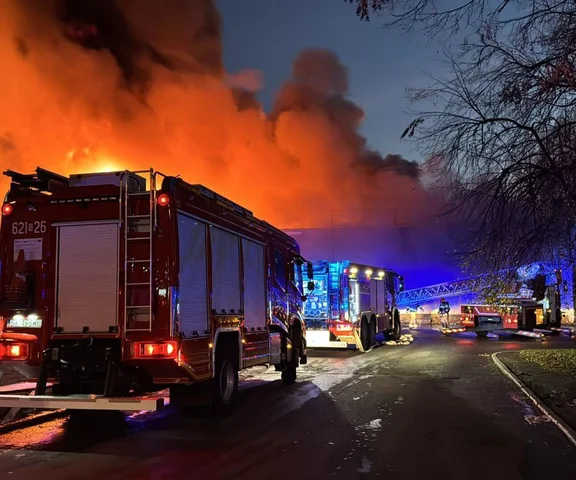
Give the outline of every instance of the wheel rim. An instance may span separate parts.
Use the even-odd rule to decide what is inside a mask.
[[[222,399],[224,403],[228,403],[232,397],[234,390],[234,385],[235,383],[233,365],[228,359],[224,364],[221,371],[220,380],[220,390]]]

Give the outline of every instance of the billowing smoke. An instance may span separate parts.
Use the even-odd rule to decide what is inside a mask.
[[[39,165],[63,173],[154,167],[166,174],[180,174],[191,183],[201,183],[253,210],[255,214],[283,228],[294,228],[366,225],[407,225],[432,219],[442,203],[421,185],[419,165],[394,154],[383,156],[369,148],[358,131],[365,112],[348,99],[348,72],[334,53],[323,50],[304,50],[294,61],[292,74],[279,93],[270,116],[264,113],[254,93],[263,85],[259,72],[225,72],[222,61],[221,20],[212,0],[3,0],[0,4],[0,53],[4,62],[0,77],[0,165],[27,172]]]

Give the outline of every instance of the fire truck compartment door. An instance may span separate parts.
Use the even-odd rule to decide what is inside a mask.
[[[212,274],[212,308],[218,313],[238,313],[241,307],[240,296],[240,259],[239,236],[221,229],[212,226],[210,230],[211,242]]]
[[[115,222],[96,224],[75,224],[58,226],[59,247],[58,253],[57,300],[57,315],[56,326],[64,328],[64,333],[73,332],[81,332],[84,326],[88,326],[91,332],[108,332],[109,326],[117,325],[118,299],[118,241],[119,225]]]
[[[178,213],[179,257],[180,272],[179,283],[179,311],[180,331],[189,337],[195,334],[202,336],[206,334],[208,327],[207,280],[206,233],[206,224],[190,217]]]
[[[382,314],[386,313],[386,294],[385,281],[378,279],[370,279],[370,290],[371,294],[370,297],[371,309],[377,313]]]
[[[251,328],[258,329],[264,329],[266,326],[266,287],[264,250],[264,246],[246,239],[242,239],[243,268],[244,280],[244,301],[245,323],[246,328],[250,331]]]

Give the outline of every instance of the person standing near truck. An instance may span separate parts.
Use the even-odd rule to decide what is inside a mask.
[[[449,319],[450,305],[448,301],[444,298],[441,298],[439,309],[439,313],[441,322],[441,326],[444,328],[448,328],[450,325]]]

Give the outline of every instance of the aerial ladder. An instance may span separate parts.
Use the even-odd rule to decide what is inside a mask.
[[[414,311],[424,305],[446,298],[468,296],[473,299],[486,289],[491,287],[494,280],[494,274],[481,275],[403,291],[398,296],[398,307]],[[524,283],[533,279],[538,275],[543,275],[546,279],[547,288],[555,287],[555,292],[559,293],[559,287],[562,277],[558,277],[559,272],[544,264],[535,263],[521,267],[517,271],[517,275]],[[572,335],[574,331],[572,327],[552,326],[545,328],[531,328],[529,330],[517,326],[513,328],[495,328],[494,330],[505,330],[514,334],[528,337],[542,339],[544,334],[561,333]],[[465,326],[449,325],[441,330],[446,334],[466,332],[468,330]],[[518,294],[503,294],[502,298],[508,297],[511,301]],[[502,275],[508,272],[503,270]]]

